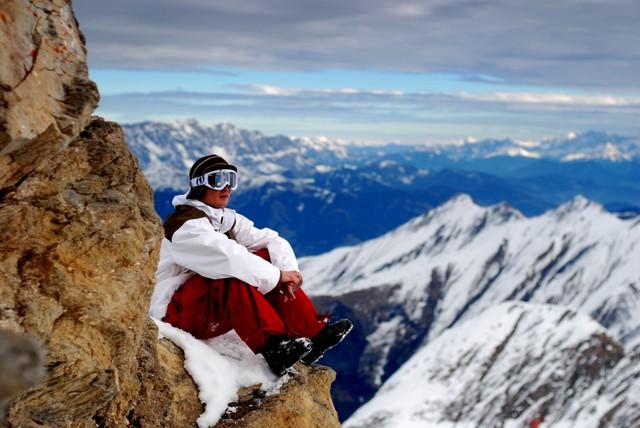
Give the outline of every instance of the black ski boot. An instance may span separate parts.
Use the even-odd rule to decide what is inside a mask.
[[[291,339],[281,336],[270,336],[261,353],[272,371],[278,376],[282,376],[286,371],[290,367],[301,358],[305,356],[312,348],[312,343],[310,339],[305,338]]]
[[[314,363],[322,357],[326,351],[340,343],[352,329],[353,326],[349,319],[342,319],[338,321],[327,325],[312,339],[313,346],[312,350],[300,359],[301,362],[308,365]]]

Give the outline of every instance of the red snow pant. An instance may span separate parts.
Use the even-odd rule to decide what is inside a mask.
[[[198,339],[207,339],[226,333],[233,328],[254,353],[260,352],[270,335],[286,336],[292,338],[304,337],[312,338],[325,326],[326,320],[319,315],[307,295],[299,288],[295,293],[296,299],[284,300],[285,295],[280,293],[277,288],[263,296],[255,287],[235,278],[211,279],[195,274],[186,281],[174,294],[168,306],[166,315],[162,320],[191,334]],[[255,254],[269,261],[268,250],[262,249]]]

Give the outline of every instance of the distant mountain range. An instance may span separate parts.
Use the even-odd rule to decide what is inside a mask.
[[[536,144],[506,140],[490,140],[432,147],[420,146],[351,144],[319,138],[267,137],[258,132],[242,130],[228,124],[209,126],[191,120],[173,123],[146,122],[124,126],[126,139],[155,191],[156,209],[163,218],[172,211],[171,200],[175,194],[186,191],[188,170],[195,158],[216,152],[240,167],[240,186],[232,197],[231,206],[251,218],[259,225],[275,228],[292,242],[298,254],[317,254],[341,245],[350,245],[377,236],[438,205],[459,193],[468,193],[478,203],[488,205],[505,201],[527,215],[537,215],[580,194],[601,203],[609,210],[631,215],[640,211],[640,141],[636,138],[590,132],[559,140],[546,140]]]
[[[323,255],[301,259],[301,269],[305,279],[305,288],[324,311],[354,319],[357,328],[338,349],[327,355],[325,363],[339,370],[333,398],[342,416],[348,415],[382,387],[375,399],[356,415],[352,426],[404,427],[402,414],[385,415],[382,409],[401,412],[403,396],[414,404],[423,399],[426,410],[420,426],[430,425],[435,417],[451,423],[469,419],[469,426],[499,426],[482,423],[481,414],[494,421],[499,411],[478,398],[478,407],[473,408],[474,395],[483,386],[482,372],[472,366],[485,363],[493,350],[497,353],[509,343],[507,356],[524,352],[532,339],[541,345],[528,351],[531,361],[508,359],[504,366],[484,382],[501,387],[481,393],[519,402],[518,417],[538,407],[548,410],[544,394],[534,392],[550,378],[555,367],[575,365],[576,352],[566,353],[554,345],[570,335],[572,344],[591,343],[589,337],[602,333],[618,354],[611,366],[630,354],[640,358],[640,277],[637,270],[640,257],[640,218],[623,220],[605,211],[601,206],[580,197],[540,216],[527,218],[507,204],[481,207],[464,194],[382,236],[351,247],[338,248]],[[557,320],[567,308],[593,317],[603,326],[595,329],[585,327],[586,315],[566,324],[566,329],[554,337],[556,321],[545,321],[538,331],[529,327],[545,317],[536,309],[515,309],[529,320],[516,329],[518,316],[499,317],[493,305],[511,301],[559,306],[549,316]],[[581,399],[552,405],[562,407],[562,418],[569,416],[567,405],[588,406],[591,392],[581,385]],[[445,375],[432,375],[438,369],[447,374],[450,389],[443,387]],[[372,424],[372,417],[396,422]],[[409,391],[419,378],[424,387]],[[482,337],[486,337],[486,348],[478,349]],[[588,407],[576,408],[576,413],[588,413]],[[525,377],[521,364],[531,365]],[[501,327],[482,330],[492,322]],[[558,389],[556,397],[570,393]],[[523,336],[509,338],[511,331]],[[597,367],[606,373],[611,367]],[[445,352],[447,342],[453,349]],[[523,399],[531,393],[530,403]],[[470,334],[467,344],[462,339]]]
[[[325,138],[297,138],[280,135],[266,136],[257,131],[242,130],[228,123],[213,126],[202,124],[193,119],[174,123],[146,122],[124,125],[126,140],[133,152],[140,160],[145,174],[155,189],[181,189],[186,186],[185,173],[198,157],[217,152],[252,174],[243,176],[243,187],[248,188],[255,187],[267,182],[278,182],[294,178],[308,178],[317,173],[327,173],[339,167],[356,168],[391,160],[421,168],[438,169],[451,168],[465,162],[507,157],[514,158],[543,159],[568,162],[581,160],[628,161],[640,158],[640,138],[591,131],[561,139],[550,139],[537,142],[526,142],[507,139],[499,140],[465,140],[457,144],[431,146],[390,144],[386,145],[349,144],[343,141],[332,141]],[[493,163],[480,163],[488,167]]]
[[[595,131],[589,131],[581,134],[573,133],[564,138],[547,139],[537,142],[506,139],[491,139],[481,140],[467,139],[458,144],[446,145],[434,148],[428,148],[427,151],[439,154],[451,159],[461,160],[478,159],[484,159],[503,156],[558,160],[567,162],[582,160],[598,160],[621,161],[630,160],[640,157],[640,139],[636,137],[631,137]]]

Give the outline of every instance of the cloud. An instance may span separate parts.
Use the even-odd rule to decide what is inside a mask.
[[[609,95],[572,95],[557,93],[504,93],[500,92],[470,93],[405,92],[397,90],[361,90],[350,88],[329,89],[287,88],[271,85],[253,84],[251,85],[233,85],[237,89],[243,89],[243,92],[216,92],[212,93],[176,90],[144,93],[130,93],[106,95],[103,99],[156,103],[159,109],[164,103],[178,105],[222,109],[232,107],[241,109],[283,111],[309,116],[329,112],[354,113],[361,112],[374,120],[377,112],[392,115],[397,118],[406,115],[407,119],[418,120],[423,112],[438,111],[454,111],[474,114],[481,113],[510,111],[515,107],[522,111],[576,112],[585,111],[605,113],[614,115],[640,111],[640,97],[620,97]]]
[[[637,29],[640,12],[640,2],[634,0],[589,1],[561,0],[552,1],[472,0],[390,1],[378,0],[322,0],[307,2],[279,0],[231,2],[227,0],[81,0],[73,3],[88,41],[91,65],[95,67],[164,68],[235,67],[257,69],[300,70],[319,69],[370,69],[418,72],[438,72],[492,76],[509,83],[548,86],[569,86],[585,88],[614,88],[637,92],[640,85],[640,33]]]
[[[340,88],[334,89],[286,88],[273,85],[257,84],[232,86],[237,89],[242,89],[251,94],[258,96],[262,95],[269,96],[312,98],[330,96],[341,102],[349,100],[358,103],[366,99],[375,99],[379,102],[391,102],[399,104],[433,100],[441,102],[446,99],[449,104],[455,100],[481,103],[499,103],[525,106],[530,105],[545,105],[561,107],[569,110],[585,107],[600,108],[604,110],[619,107],[640,107],[640,97],[624,97],[612,95],[578,95],[562,93],[501,92],[453,92],[449,93],[419,92],[414,93],[391,89],[377,89],[365,90],[350,88]]]
[[[358,96],[363,96],[367,95],[376,96],[400,96],[404,95],[404,91],[398,90],[378,89],[364,90],[346,87],[347,88],[330,89],[286,88],[271,85],[259,84],[252,84],[250,85],[233,85],[231,86],[240,89],[244,89],[256,95],[293,96],[302,96],[306,97],[321,96],[351,95]]]
[[[520,104],[541,104],[556,105],[572,107],[588,106],[597,107],[615,107],[640,106],[640,97],[623,97],[607,95],[573,95],[553,93],[516,93],[497,92],[495,93],[460,93],[458,96],[464,99],[481,101]]]
[[[471,94],[461,93],[409,92],[383,90],[327,89],[304,89],[255,84],[242,87],[242,92],[214,92],[210,93],[179,91],[103,95],[99,113],[113,120],[128,122],[195,117],[208,123],[231,122],[239,126],[271,133],[291,134],[312,136],[327,135],[337,138],[412,143],[427,141],[455,140],[470,135],[482,137],[505,137],[536,140],[543,137],[560,135],[572,130],[597,129],[625,133],[638,134],[637,118],[640,113],[640,100],[606,95],[586,96],[558,94],[498,93]]]

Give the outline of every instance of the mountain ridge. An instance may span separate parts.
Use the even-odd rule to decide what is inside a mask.
[[[317,166],[330,169],[339,163],[359,165],[394,154],[408,154],[435,157],[442,156],[451,160],[471,160],[505,156],[510,157],[529,156],[535,149],[540,151],[533,157],[567,161],[586,160],[597,160],[622,161],[640,158],[640,138],[593,131],[589,131],[563,139],[548,139],[535,143],[527,142],[528,153],[522,152],[524,143],[509,139],[498,140],[488,139],[471,142],[465,140],[462,144],[414,145],[352,143],[340,140],[330,140],[324,137],[288,137],[283,135],[267,136],[257,131],[250,131],[239,128],[228,122],[210,126],[193,119],[169,123],[148,121],[123,125],[127,141],[133,151],[142,161],[144,170],[154,189],[179,189],[185,186],[184,180],[179,175],[199,157],[214,152],[226,156],[255,173],[267,176],[276,172],[282,172],[282,166],[298,172],[312,165],[301,156],[314,156],[314,164],[310,172]],[[266,167],[260,164],[267,161],[265,154],[276,156]],[[178,173],[166,175],[167,163]],[[163,146],[170,148],[174,150],[164,150]],[[156,173],[159,168],[164,174]]]
[[[336,387],[346,397],[335,405],[344,414],[348,414],[369,398],[385,380],[419,349],[445,331],[503,301],[518,301],[566,306],[593,316],[608,329],[610,335],[629,348],[640,344],[640,321],[634,314],[640,310],[640,280],[633,265],[640,257],[640,219],[623,220],[603,209],[601,205],[580,197],[542,215],[530,219],[505,203],[481,208],[467,195],[459,195],[445,204],[419,216],[380,237],[352,246],[338,248],[325,254],[301,259],[300,266],[305,279],[305,288],[325,311],[355,318],[357,327],[345,345],[327,358],[327,362],[339,372]],[[344,361],[350,355],[360,355],[358,361],[350,364]],[[340,373],[354,373],[342,378]]]
[[[490,307],[479,315],[448,330],[419,350],[383,385],[374,398],[357,411],[343,426],[350,428],[374,426],[379,427],[468,427],[487,426],[524,427],[535,421],[544,422],[542,426],[629,427],[640,419],[637,397],[630,391],[640,386],[636,376],[640,372],[634,362],[640,354],[626,353],[622,345],[610,336],[606,329],[589,317],[562,306],[515,302],[507,302]]]

